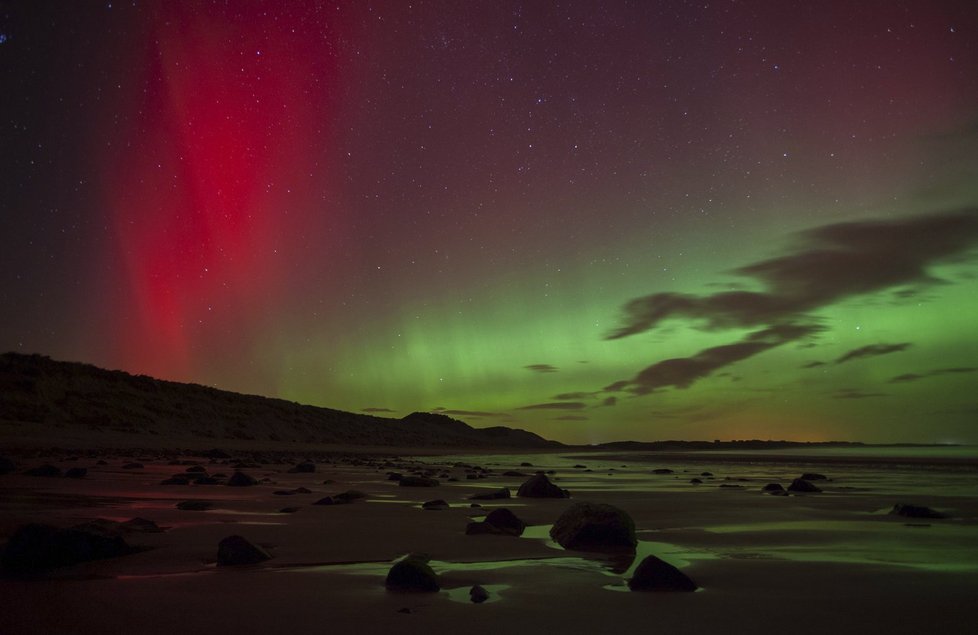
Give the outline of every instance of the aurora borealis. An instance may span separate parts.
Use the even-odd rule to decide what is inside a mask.
[[[507,424],[563,441],[748,438],[978,443],[978,266],[978,7],[966,2],[405,2],[0,2],[0,143],[0,348],[327,406],[399,417],[415,410],[445,411],[476,426]]]

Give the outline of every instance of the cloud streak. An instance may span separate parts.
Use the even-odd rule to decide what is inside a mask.
[[[887,383],[904,383],[937,376],[952,374],[965,374],[978,372],[978,367],[958,367],[954,368],[949,368],[937,369],[921,373],[909,373],[896,376],[890,379]]]
[[[517,410],[580,410],[586,408],[587,404],[580,402],[550,402],[546,403],[533,404],[517,408]]]
[[[618,339],[654,329],[668,319],[678,318],[698,321],[705,329],[750,328],[803,319],[806,314],[845,299],[894,287],[930,285],[940,282],[926,271],[930,265],[962,255],[978,242],[978,213],[974,210],[963,210],[885,221],[868,221],[833,224],[799,234],[799,246],[794,253],[762,261],[734,270],[736,274],[752,278],[763,287],[763,291],[729,291],[706,295],[665,292],[633,299],[625,305],[623,325],[608,335],[606,339]]]
[[[835,364],[840,364],[863,358],[890,354],[903,351],[910,347],[911,343],[904,343],[895,344],[876,344],[864,346],[847,352],[835,360]]]
[[[978,210],[970,208],[892,220],[848,222],[823,226],[799,234],[792,252],[735,269],[733,273],[752,279],[762,290],[735,289],[704,295],[666,292],[635,298],[624,305],[621,326],[605,337],[612,341],[656,329],[668,320],[688,320],[705,330],[758,329],[736,342],[701,350],[692,356],[662,360],[647,367],[631,379],[617,380],[604,388],[605,393],[626,391],[642,396],[667,388],[685,389],[723,368],[791,342],[810,346],[812,338],[822,330],[813,314],[820,309],[847,299],[888,290],[898,293],[910,287],[916,289],[942,283],[928,272],[928,268],[939,263],[961,258],[978,244]],[[911,343],[873,345],[849,351],[836,360],[836,364],[905,350]],[[835,396],[850,399],[883,395],[845,390]],[[812,362],[803,367],[814,368],[825,362]]]

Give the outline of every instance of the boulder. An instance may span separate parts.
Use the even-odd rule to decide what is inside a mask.
[[[652,474],[656,474],[661,475],[671,474],[675,471],[671,470],[673,469],[663,468],[652,469]]]
[[[503,486],[502,488],[485,493],[473,495],[469,497],[469,500],[490,500],[509,499],[511,495],[509,488]]]
[[[72,467],[67,470],[64,475],[67,478],[71,478],[78,479],[85,478],[87,474],[87,468],[83,467]]]
[[[925,506],[909,504],[895,504],[889,514],[912,518],[941,519],[948,518],[948,515]]]
[[[528,475],[523,472],[512,470],[502,472],[502,476],[509,477],[524,477]]]
[[[441,499],[424,502],[422,505],[422,509],[427,510],[445,510],[450,508],[450,506],[445,500]]]
[[[788,492],[803,493],[820,493],[822,490],[806,480],[802,479],[795,479],[787,489]]]
[[[279,513],[295,513],[299,511],[301,507],[286,507],[281,509],[280,508]]]
[[[194,465],[189,467],[184,471],[187,473],[206,473],[206,468],[200,465]]]
[[[164,480],[160,482],[160,485],[189,485],[190,481],[187,477],[181,474],[182,475],[175,475]]]
[[[762,492],[775,495],[784,493],[786,491],[781,484],[777,483],[769,483],[764,485],[761,490]]]
[[[144,469],[144,464],[137,462],[130,462],[132,463],[127,463],[122,466],[122,469],[132,470],[137,469]]]
[[[385,581],[386,588],[391,591],[408,592],[436,592],[440,590],[435,574],[429,565],[427,557],[419,554],[410,554],[394,564],[389,571]]]
[[[62,472],[58,467],[48,464],[47,464],[26,470],[24,473],[29,476],[50,477],[58,477],[62,476]]]
[[[332,505],[348,503],[350,501],[339,501],[330,496],[326,496],[314,502],[313,505]]]
[[[207,475],[196,478],[193,482],[196,485],[218,485],[221,481],[215,476],[205,476]]]
[[[288,470],[288,473],[313,473],[316,471],[316,467],[314,463],[310,462],[304,462],[296,465]]]
[[[253,486],[258,484],[257,479],[243,472],[237,471],[228,479],[227,485],[230,486],[240,487]]]
[[[628,582],[629,589],[633,591],[674,592],[694,592],[698,587],[691,579],[675,567],[651,554],[645,558],[637,567],[632,578]]]
[[[217,562],[218,566],[230,566],[254,564],[264,561],[271,557],[265,550],[239,535],[232,535],[221,540],[218,546]]]
[[[634,550],[637,544],[634,522],[626,512],[611,505],[596,503],[581,502],[571,506],[557,519],[550,531],[550,536],[558,543],[566,549],[589,551]]]
[[[400,479],[399,484],[400,486],[409,487],[435,487],[441,485],[437,479],[419,476],[405,476]]]
[[[16,574],[28,574],[87,561],[115,557],[133,552],[119,532],[96,523],[91,523],[63,529],[43,524],[33,523],[19,527],[6,545],[0,558],[0,565],[6,571]]]
[[[517,496],[521,497],[544,498],[569,498],[570,495],[568,491],[553,484],[545,474],[536,474],[521,485],[518,490]]]
[[[689,483],[696,485],[701,484],[704,482],[699,478],[695,478],[690,479]]]

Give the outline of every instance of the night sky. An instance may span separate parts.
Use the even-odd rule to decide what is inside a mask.
[[[0,0],[0,348],[397,418],[415,410],[442,411],[478,426],[505,424],[571,443],[675,438],[978,442],[978,3],[961,1],[341,2]]]

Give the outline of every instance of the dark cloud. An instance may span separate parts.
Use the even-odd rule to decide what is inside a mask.
[[[683,318],[699,321],[707,329],[750,328],[800,320],[806,314],[845,299],[889,289],[910,286],[917,288],[939,282],[926,271],[929,266],[964,254],[978,242],[978,214],[974,209],[933,214],[890,221],[868,221],[833,224],[801,233],[797,250],[786,255],[762,261],[737,269],[733,273],[752,278],[763,286],[763,291],[727,291],[705,296],[670,292],[654,294],[629,301],[624,308],[624,324],[606,338],[617,339],[654,329],[669,318]]]
[[[926,378],[931,377],[950,374],[964,374],[978,372],[978,367],[958,367],[954,368],[949,368],[937,369],[921,373],[909,373],[893,377],[889,381],[889,383],[901,383],[915,381]]]
[[[731,289],[707,295],[665,292],[633,299],[624,306],[623,324],[605,338],[618,339],[655,329],[672,319],[692,320],[705,330],[760,328],[737,342],[705,349],[690,357],[662,360],[648,367],[630,380],[619,380],[603,388],[605,392],[629,391],[641,396],[665,387],[686,388],[722,368],[790,342],[806,339],[823,329],[814,323],[813,312],[843,300],[884,291],[896,293],[908,288],[919,290],[942,282],[928,273],[928,268],[938,263],[964,259],[978,242],[978,210],[966,209],[891,220],[836,223],[800,233],[792,250],[784,255],[741,267],[732,273],[752,279],[762,290]],[[843,355],[836,363],[904,350],[910,343],[864,347]],[[841,394],[840,399],[875,395],[856,392]],[[801,347],[811,344],[802,340]]]
[[[910,347],[911,343],[906,342],[897,344],[875,344],[866,346],[851,350],[836,359],[834,363],[839,364],[862,358],[884,355],[903,351]]]
[[[524,406],[516,409],[519,410],[578,410],[586,408],[587,404],[580,402],[553,402],[551,403],[543,403]]]
[[[885,393],[864,392],[858,389],[850,388],[844,388],[833,393],[833,397],[837,399],[859,399],[889,396]]]
[[[801,366],[802,369],[809,369],[818,367],[826,365],[825,362],[819,361],[812,361]]]
[[[524,368],[535,372],[544,373],[551,373],[558,372],[558,368],[549,364],[532,364],[530,365],[524,366]]]
[[[821,326],[810,324],[778,324],[749,334],[739,342],[704,349],[691,357],[668,359],[652,365],[643,370],[631,380],[623,380],[610,385],[606,390],[612,392],[626,389],[637,395],[646,395],[664,387],[687,388],[696,381],[710,375],[721,368],[790,342],[809,337],[822,330]]]
[[[393,413],[397,411],[388,408],[378,407],[366,407],[361,410],[362,412],[371,413]]]
[[[558,400],[576,400],[589,398],[593,397],[595,393],[591,392],[572,392],[568,393],[562,393],[554,396],[553,399]]]
[[[555,417],[554,420],[573,421],[585,421],[589,420],[587,416],[571,415],[562,415],[564,416]]]

